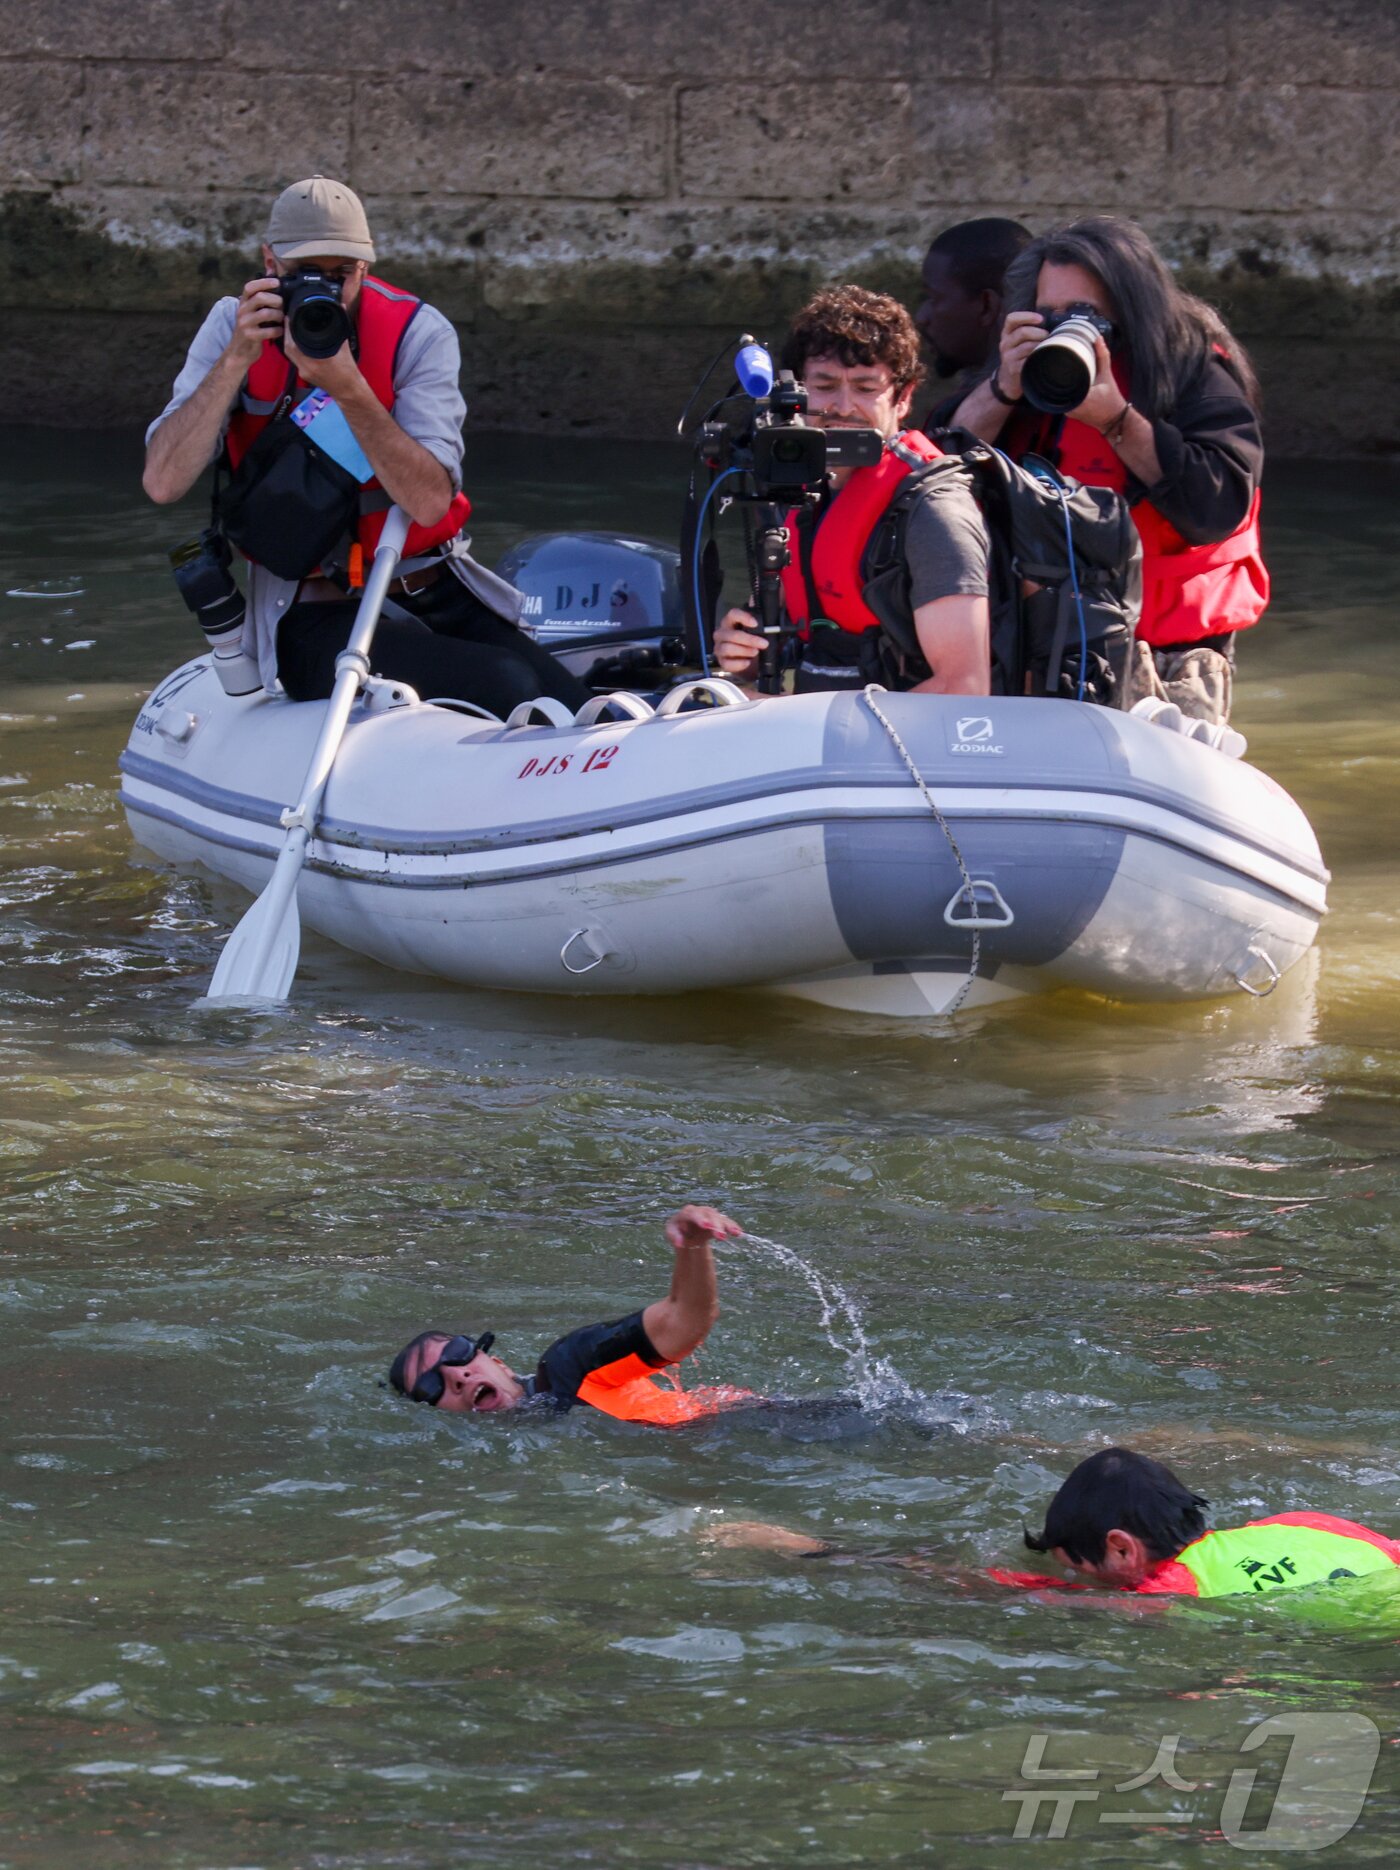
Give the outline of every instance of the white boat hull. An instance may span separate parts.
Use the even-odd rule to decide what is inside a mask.
[[[924,776],[984,902],[977,979],[967,991],[973,930],[955,925],[964,878],[944,831],[861,696],[821,694],[581,727],[491,725],[431,704],[357,710],[350,720],[297,896],[306,925],[390,966],[475,986],[544,992],[642,994],[761,986],[866,1011],[922,1013],[1069,986],[1126,999],[1198,998],[1267,987],[1308,949],[1325,908],[1327,874],[1303,812],[1265,775],[1202,744],[1130,716],[1059,701],[882,696],[879,701]],[[194,862],[257,892],[283,840],[279,811],[297,795],[324,704],[225,697],[205,659],[174,673],[143,707],[122,760],[122,798],[138,842],[172,862]]]

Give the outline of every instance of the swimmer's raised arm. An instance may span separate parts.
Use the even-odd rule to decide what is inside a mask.
[[[675,1253],[669,1296],[648,1306],[643,1315],[644,1330],[658,1354],[671,1363],[679,1362],[701,1346],[720,1313],[712,1241],[717,1238],[734,1238],[743,1235],[739,1225],[717,1209],[689,1203],[666,1220],[665,1234]]]

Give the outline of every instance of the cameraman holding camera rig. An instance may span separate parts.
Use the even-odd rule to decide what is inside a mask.
[[[519,632],[520,594],[471,558],[461,531],[471,506],[460,490],[464,404],[458,385],[460,357],[455,330],[440,312],[367,272],[375,252],[363,206],[349,187],[318,175],[286,188],[273,205],[262,250],[263,274],[214,306],[197,333],[166,408],[148,430],[143,487],[158,505],[181,500],[209,464],[217,461],[213,526],[172,557],[182,593],[207,630],[221,683],[233,695],[281,684],[293,701],[328,697],[358,606],[357,596],[391,503],[412,520],[398,579],[391,585],[371,651],[372,673],[408,683],[423,696],[473,701],[505,716],[518,702],[549,694],[577,709],[589,692],[561,664]],[[247,618],[230,569],[230,544],[249,558]]]
[[[793,509],[787,526],[791,563],[781,573],[786,610],[800,637],[793,692],[859,688],[874,680],[894,689],[985,696],[990,690],[989,542],[969,474],[952,458],[943,473],[923,479],[916,498],[895,527],[883,523],[907,476],[940,458],[940,451],[916,431],[901,434],[921,375],[919,335],[907,311],[894,299],[849,284],[823,289],[796,315],[781,361],[805,386],[807,422],[826,431],[873,428],[886,442],[878,464],[833,468],[816,503]],[[726,674],[746,683],[757,671],[769,642],[752,611],[731,607],[714,630],[715,658]]]
[[[1124,705],[1148,693],[1164,694],[1190,716],[1219,722],[1229,719],[1236,633],[1256,623],[1269,599],[1269,579],[1259,544],[1259,486],[1263,457],[1256,382],[1248,358],[1215,309],[1181,289],[1141,228],[1124,218],[1105,216],[1084,219],[1032,240],[1007,268],[998,362],[947,419],[994,443],[1016,461],[1038,454],[1086,486],[1114,489],[1127,498],[1143,545],[1143,598],[1137,654]]]

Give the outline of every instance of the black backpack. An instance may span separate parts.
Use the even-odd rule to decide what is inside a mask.
[[[865,600],[884,625],[880,635],[881,680],[905,688],[928,674],[914,631],[903,540],[909,513],[929,479],[954,471],[970,476],[992,543],[989,572],[993,693],[1075,697],[1109,706],[1120,706],[1142,600],[1142,545],[1126,501],[1112,490],[1080,485],[1034,455],[1019,466],[991,445],[962,430],[946,430],[934,435],[946,457],[908,475],[880,520],[865,554]],[[1021,589],[1027,580],[1040,588],[1027,595]]]

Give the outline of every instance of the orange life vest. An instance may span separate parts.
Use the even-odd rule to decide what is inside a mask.
[[[394,369],[402,339],[423,301],[371,275],[363,281],[355,312],[359,369],[377,400],[390,412],[395,402]],[[235,472],[250,445],[268,424],[290,407],[309,386],[303,384],[280,347],[268,340],[251,367],[241,392],[240,405],[231,415],[226,440],[229,461]],[[432,526],[411,525],[402,557],[408,559],[425,553],[457,536],[472,510],[466,495],[458,492],[443,518]],[[376,477],[363,485],[355,536],[367,560],[372,557],[392,502]]]
[[[791,545],[791,562],[781,571],[784,599],[789,617],[809,640],[813,615],[808,582],[820,601],[821,616],[855,635],[880,626],[880,620],[865,602],[862,562],[873,533],[909,473],[945,455],[923,432],[909,429],[888,442],[877,465],[855,469],[832,500],[815,531],[800,523],[801,509],[793,509],[786,518]]]
[[[667,1371],[665,1382],[658,1380],[658,1371],[634,1354],[592,1372],[578,1388],[578,1399],[617,1419],[671,1427],[708,1416],[740,1403],[757,1400],[752,1392],[726,1385],[685,1389],[675,1375]]]
[[[1130,508],[1143,543],[1143,604],[1137,635],[1151,646],[1185,645],[1213,635],[1245,629],[1257,622],[1269,602],[1270,578],[1262,557],[1259,527],[1260,495],[1256,488],[1246,518],[1225,540],[1191,546],[1148,500],[1139,500]],[[1065,418],[1056,444],[1050,441],[1055,418],[1018,409],[1008,421],[1001,444],[1017,462],[1031,452],[1051,457],[1062,472],[1084,484],[1126,493],[1128,472],[1104,436],[1085,423]],[[1114,374],[1125,396],[1128,392],[1122,365],[1115,361]]]

